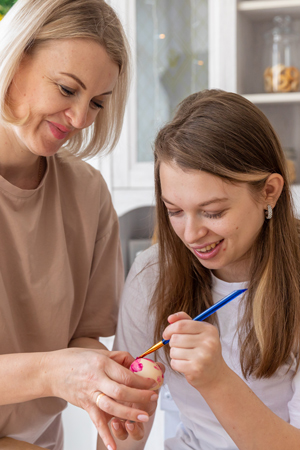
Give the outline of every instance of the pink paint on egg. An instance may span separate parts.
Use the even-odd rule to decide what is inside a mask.
[[[157,364],[157,363],[147,358],[138,358],[130,365],[130,370],[138,375],[142,376],[146,378],[155,380],[157,384],[153,387],[151,389],[155,390],[160,388],[163,383],[164,375],[161,369]]]
[[[135,372],[139,372],[143,370],[143,364],[142,364],[140,359],[135,360],[131,365],[130,368],[131,371],[137,373]]]

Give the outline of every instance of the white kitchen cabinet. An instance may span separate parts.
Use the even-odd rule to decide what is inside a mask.
[[[250,0],[246,1],[230,0],[208,0],[208,84],[208,88],[218,88],[242,94],[258,106],[267,116],[277,132],[284,147],[294,149],[297,156],[296,162],[297,182],[300,183],[299,157],[300,145],[300,93],[263,93],[263,72],[262,53],[264,45],[264,33],[272,27],[272,20],[276,14],[289,14],[292,18],[295,30],[300,32],[300,0]],[[137,106],[137,91],[136,76],[134,76],[131,95],[126,113],[125,121],[122,135],[119,145],[109,157],[102,160],[99,166],[102,170],[111,190],[114,204],[119,216],[133,209],[154,204],[153,173],[153,162],[138,161],[137,146],[138,123]],[[136,17],[135,0],[110,0],[111,5],[117,10],[126,30],[133,52],[133,62],[136,67]],[[146,3],[153,4],[156,0],[145,0]],[[176,0],[182,3],[186,0]]]

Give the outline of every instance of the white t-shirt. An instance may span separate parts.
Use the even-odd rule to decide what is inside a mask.
[[[293,368],[287,372],[287,366],[282,366],[272,378],[256,380],[250,377],[247,381],[243,377],[240,366],[240,356],[236,331],[239,308],[240,303],[248,300],[244,297],[238,297],[226,305],[217,312],[219,323],[223,357],[229,367],[237,373],[248,385],[267,407],[284,420],[300,429],[300,371],[293,377],[295,372]],[[158,272],[157,255],[157,246],[153,246],[137,257],[128,276],[123,294],[119,315],[117,332],[114,348],[121,350],[128,350],[135,358],[153,345],[153,334],[154,316],[148,312],[149,303],[155,288]],[[220,424],[198,391],[189,384],[183,376],[177,374],[166,365],[165,381],[180,412],[181,423],[178,428],[175,437],[165,441],[165,449],[170,450],[237,450],[235,444]],[[220,280],[213,276],[212,294],[215,303],[233,291],[247,287],[247,283],[228,283]],[[158,350],[160,360],[165,363],[163,349]],[[146,357],[154,358],[153,354]]]

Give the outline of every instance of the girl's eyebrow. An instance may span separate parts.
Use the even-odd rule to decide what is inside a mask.
[[[203,207],[209,205],[213,203],[217,203],[224,202],[228,201],[228,198],[224,197],[222,198],[218,198],[216,197],[209,200],[198,205],[199,207]],[[161,197],[161,198],[164,202],[169,204],[173,206],[177,206],[162,196]]]
[[[60,74],[68,76],[75,80],[85,91],[87,89],[84,83],[75,75],[70,73],[60,72]],[[112,94],[112,91],[110,91],[106,92],[98,95],[108,95]]]

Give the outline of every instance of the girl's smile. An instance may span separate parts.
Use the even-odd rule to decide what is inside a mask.
[[[220,250],[223,240],[219,240],[219,241],[211,243],[211,244],[204,245],[201,247],[193,248],[194,252],[198,258],[205,260],[209,259],[216,256]]]
[[[246,281],[249,277],[250,258],[249,252],[261,229],[265,219],[263,203],[255,200],[246,183],[231,184],[220,178],[209,173],[196,170],[184,171],[174,163],[160,163],[160,177],[162,193],[162,198],[168,211],[171,224],[176,234],[205,267],[213,271],[217,277],[227,281]]]

